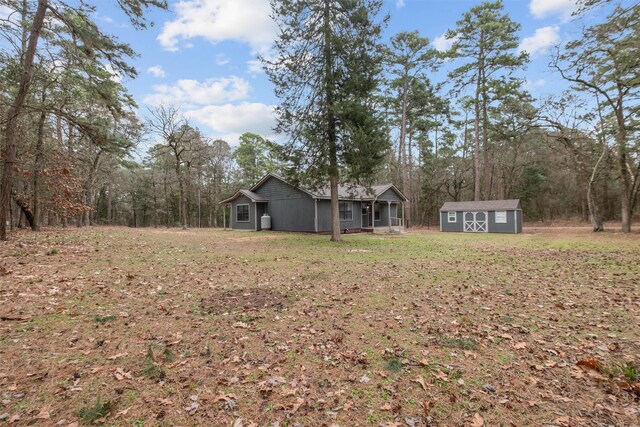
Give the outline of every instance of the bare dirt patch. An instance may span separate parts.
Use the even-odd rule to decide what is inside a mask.
[[[264,309],[281,310],[289,305],[290,300],[288,299],[287,295],[273,289],[257,288],[250,288],[246,289],[240,289],[221,292],[202,300],[201,303],[203,310],[208,314],[221,314],[238,311],[246,312],[251,311],[256,311]]]

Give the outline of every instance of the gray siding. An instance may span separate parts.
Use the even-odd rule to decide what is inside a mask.
[[[256,202],[257,214],[257,230],[262,230],[261,223],[261,218],[264,213],[268,211],[268,207],[267,203],[262,202],[258,202],[257,204]]]
[[[403,202],[403,200],[394,190],[390,188],[383,193],[379,196],[377,198],[378,201],[386,201],[399,202]]]
[[[331,231],[331,205],[330,200],[319,199],[318,202],[318,232],[327,232]],[[352,205],[353,219],[350,221],[340,221],[340,230],[351,229],[349,230],[362,228],[362,217],[361,213],[362,207],[361,202],[357,201],[351,201]]]
[[[376,227],[389,226],[389,205],[384,201],[375,203],[380,206],[380,219],[374,221]],[[394,204],[390,204],[391,212],[391,217],[396,219],[398,211],[398,205]],[[393,195],[396,193],[392,191]]]
[[[493,233],[515,233],[517,228],[517,233],[522,233],[522,212],[517,210],[517,217],[516,215],[516,211],[512,210],[506,210],[507,222],[498,224],[495,221],[495,211],[488,211],[488,232]],[[446,232],[464,232],[463,211],[457,211],[456,223],[448,223],[448,212],[444,211],[440,213],[441,231]]]
[[[281,231],[298,231],[313,232],[315,212],[314,200],[306,193],[276,178],[272,177],[261,185],[258,189],[254,189],[254,192],[269,200],[267,207],[267,211],[271,217],[272,230]]]
[[[514,224],[515,218],[514,211],[506,211],[507,221],[506,223],[499,223],[499,224],[495,222],[495,211],[488,211],[489,229],[488,227],[489,232],[498,233],[514,233],[515,223]]]
[[[449,232],[463,232],[463,212],[457,212],[456,221],[455,223],[448,223],[448,212],[440,212],[441,226],[442,231]]]
[[[231,221],[230,221],[232,229],[247,230],[255,230],[255,207],[253,202],[246,196],[242,195],[236,199],[231,203],[232,208],[231,217]],[[237,205],[249,205],[249,222],[237,222]]]

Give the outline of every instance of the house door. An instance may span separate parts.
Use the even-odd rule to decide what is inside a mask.
[[[488,216],[487,212],[464,212],[463,216],[464,220],[464,232],[488,232],[487,221]]]
[[[363,204],[362,209],[362,227],[371,227],[371,220],[370,222],[371,215],[370,205],[365,206]]]

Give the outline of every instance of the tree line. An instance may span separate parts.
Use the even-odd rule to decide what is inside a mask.
[[[14,12],[2,23],[0,112],[2,119],[2,184],[0,196],[0,239],[6,239],[6,226],[77,225],[104,224],[165,227],[216,227],[222,224],[224,211],[219,201],[257,181],[266,172],[277,172],[307,186],[336,185],[343,180],[363,183],[394,182],[409,198],[404,214],[408,225],[437,224],[439,207],[446,201],[521,198],[526,221],[577,219],[590,221],[597,232],[606,220],[622,220],[622,231],[629,231],[640,193],[640,144],[638,133],[640,70],[640,5],[591,0],[583,2],[574,19],[597,9],[604,18],[583,28],[580,35],[551,53],[550,70],[568,83],[567,91],[545,99],[534,99],[526,89],[524,74],[530,58],[518,49],[518,24],[509,17],[500,1],[489,1],[470,8],[445,35],[453,42],[446,52],[434,50],[429,40],[413,30],[394,34],[386,44],[381,39],[388,17],[380,15],[381,1],[272,0],[273,17],[281,28],[271,58],[261,58],[280,102],[277,111],[278,143],[247,132],[233,148],[229,141],[211,138],[189,122],[178,108],[167,104],[149,110],[144,119],[134,113],[135,102],[120,82],[120,76],[135,77],[135,71],[128,63],[135,54],[127,44],[103,33],[90,18],[95,8],[86,1],[74,6],[51,1],[1,0]],[[145,29],[144,11],[151,7],[167,8],[162,0],[122,0],[117,2],[138,29]],[[447,77],[435,82],[437,72]]]

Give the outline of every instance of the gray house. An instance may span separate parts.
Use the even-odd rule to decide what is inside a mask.
[[[262,217],[268,215],[270,220],[270,229],[279,231],[330,232],[331,226],[330,189],[311,190],[295,186],[276,174],[269,173],[248,190],[242,190],[220,203],[230,207],[230,212],[225,210],[225,225],[234,230],[253,230],[257,231],[262,229]],[[392,184],[374,186],[369,190],[364,186],[344,184],[339,187],[339,207],[340,229],[346,231],[373,231],[384,227],[391,231],[400,231],[403,227],[403,220],[401,216],[404,211],[404,204],[408,199]],[[228,223],[226,214],[230,213]]]
[[[472,202],[447,202],[440,208],[440,231],[451,232],[480,232],[503,233],[522,233],[522,211],[519,199],[513,199],[511,200],[496,200]]]

